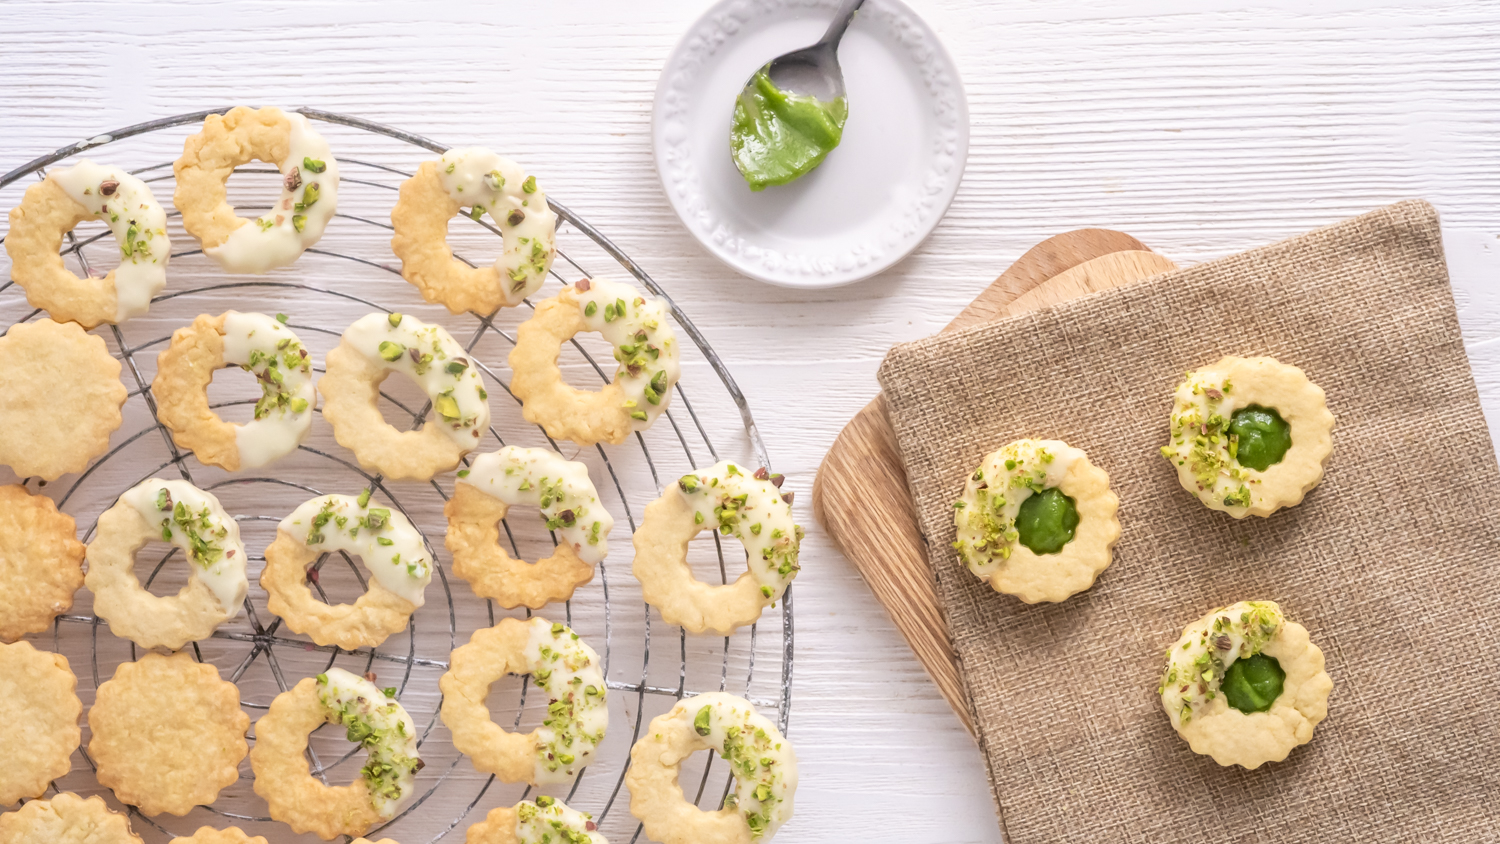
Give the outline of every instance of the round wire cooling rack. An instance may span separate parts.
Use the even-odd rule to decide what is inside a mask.
[[[788,728],[793,658],[792,590],[757,624],[728,637],[694,637],[653,617],[626,565],[642,509],[679,475],[725,458],[769,467],[763,442],[741,392],[700,331],[646,272],[598,230],[548,197],[560,220],[551,286],[590,276],[600,267],[627,274],[666,302],[686,342],[676,402],[651,429],[616,447],[576,448],[523,423],[499,363],[514,344],[514,326],[531,313],[532,302],[487,316],[455,315],[423,303],[392,262],[387,219],[399,185],[426,156],[449,148],[419,136],[349,116],[302,108],[332,142],[342,168],[338,213],[320,242],[291,267],[258,277],[226,276],[168,214],[173,250],[166,288],[143,317],[95,330],[121,362],[129,397],[109,451],[79,475],[24,484],[48,494],[93,537],[97,518],[125,490],[151,476],[180,477],[214,493],[240,524],[253,585],[242,614],[190,649],[236,685],[253,721],[298,680],[338,665],[391,686],[418,726],[423,762],[415,796],[393,820],[367,833],[408,843],[435,841],[537,791],[478,773],[455,748],[440,718],[438,682],[452,649],[507,614],[451,576],[440,543],[453,476],[399,484],[361,470],[320,421],[298,453],[243,477],[200,464],[156,420],[150,379],[173,330],[201,314],[233,309],[283,314],[318,361],[338,341],[344,327],[366,313],[402,311],[445,326],[468,349],[495,396],[492,426],[476,454],[508,444],[548,447],[588,465],[604,504],[616,518],[612,552],[568,602],[537,611],[555,621],[558,614],[603,656],[611,723],[591,765],[570,785],[542,789],[593,815],[602,832],[616,842],[641,838],[622,786],[630,749],[645,723],[687,695],[720,689],[744,696]],[[437,574],[406,630],[376,647],[351,651],[319,646],[282,629],[255,583],[277,522],[306,498],[367,488],[422,529]],[[0,202],[11,208],[48,167],[105,146],[100,162],[163,161],[131,171],[148,183],[165,207],[173,185],[171,162],[185,135],[162,131],[197,123],[217,109],[146,122],[69,145],[0,176]],[[278,840],[294,839],[253,792],[248,759],[240,764],[240,780],[184,817],[149,817],[119,804],[96,782],[87,726],[72,772],[54,783],[53,789],[96,794],[131,813],[132,826],[149,841],[189,834],[200,826],[234,826]],[[92,613],[92,595],[84,588],[47,637],[31,638],[70,659],[86,708],[117,665],[141,655]],[[497,681],[488,702],[496,722],[522,732],[541,722],[548,702],[522,676]],[[364,757],[334,728],[314,732],[308,751],[310,771],[334,785],[356,779]],[[77,273],[99,276],[118,259],[107,228],[87,221],[67,236],[61,253]],[[683,794],[708,810],[721,807],[734,779],[711,753],[700,753],[683,766]],[[324,601],[350,601],[365,589],[365,572],[346,554],[319,558],[309,578]],[[155,594],[173,594],[187,582],[186,565],[174,547],[152,543],[137,556],[144,585]],[[241,167],[229,183],[233,204],[256,213],[272,206],[281,175],[272,167]],[[570,383],[610,382],[609,347],[580,336],[559,360]],[[504,539],[517,558],[536,559],[556,543],[540,518],[518,508],[502,523]],[[381,409],[389,422],[420,426],[431,407],[416,387],[392,379],[381,386]],[[210,388],[210,404],[228,420],[245,420],[260,390],[226,369]],[[714,538],[693,543],[689,559],[699,579],[738,577],[738,555]],[[460,215],[449,230],[455,256],[492,254],[498,228]],[[0,281],[0,325],[45,317],[28,305],[5,264]]]

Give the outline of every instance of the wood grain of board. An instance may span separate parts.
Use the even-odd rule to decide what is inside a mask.
[[[907,489],[907,481],[882,396],[877,396],[841,432],[819,469],[813,491],[814,515],[861,573],[971,736],[973,731],[958,664],[937,599],[925,548]],[[1127,235],[1103,229],[1085,229],[1052,237],[1028,251],[943,330],[948,331],[1030,311],[1177,268],[1175,264]]]

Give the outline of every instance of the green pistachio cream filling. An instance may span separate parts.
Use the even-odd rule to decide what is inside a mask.
[[[811,96],[795,94],[777,87],[771,80],[765,67],[751,78],[736,100],[730,135],[732,158],[752,191],[760,191],[768,186],[786,184],[815,169],[840,142],[847,117],[847,101],[843,96],[827,102]]]
[[[1274,409],[1252,405],[1233,412],[1229,421],[1228,431],[1235,446],[1234,457],[1241,465],[1263,472],[1272,465],[1281,462],[1291,445],[1290,427]]]
[[[1030,496],[1021,504],[1015,523],[1020,542],[1036,554],[1050,554],[1057,553],[1074,538],[1079,519],[1075,501],[1055,487]]]
[[[1257,654],[1237,660],[1226,671],[1222,680],[1221,689],[1231,707],[1247,714],[1266,711],[1282,693],[1285,673],[1276,659],[1264,654]]]

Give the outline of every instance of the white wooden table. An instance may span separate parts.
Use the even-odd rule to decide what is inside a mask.
[[[680,33],[708,3],[685,0],[575,0],[567,3],[253,2],[63,3],[12,1],[0,13],[0,170],[105,129],[224,103],[307,105],[362,116],[451,143],[483,142],[530,165],[554,195],[615,239],[668,289],[701,327],[747,393],[776,463],[798,495],[799,521],[813,526],[808,500],[815,467],[844,422],[875,393],[874,370],[892,343],[932,334],[1024,249],[1050,234],[1087,225],[1123,229],[1181,263],[1194,263],[1279,239],[1400,199],[1423,196],[1438,207],[1469,353],[1494,433],[1500,408],[1500,6],[1479,2],[1374,4],[1332,0],[1131,0],[1109,4],[911,0],[945,40],[963,74],[973,121],[967,175],[947,219],[920,251],[879,278],[844,289],[799,294],[737,277],[696,246],[670,210],[653,170],[649,133],[651,100],[658,72]],[[980,757],[859,577],[816,527],[811,527],[797,590],[797,657],[791,728],[803,764],[796,816],[780,841],[950,842],[999,840]]]

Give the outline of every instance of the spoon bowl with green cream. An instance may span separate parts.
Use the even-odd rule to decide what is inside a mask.
[[[815,169],[840,142],[848,112],[843,77],[837,58],[838,44],[863,0],[843,0],[831,26],[815,45],[782,55],[755,72],[736,99],[730,135],[731,154],[737,167],[752,191],[762,191],[768,186],[786,184]]]

